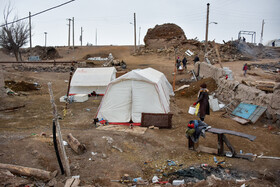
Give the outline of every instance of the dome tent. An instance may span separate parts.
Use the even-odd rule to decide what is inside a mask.
[[[110,122],[128,122],[131,120],[135,123],[141,122],[141,113],[168,113],[170,110],[169,106],[170,102],[170,95],[174,95],[172,87],[166,78],[164,74],[152,68],[147,68],[145,69],[141,69],[133,70],[122,76],[112,81],[108,86],[104,96],[102,100],[97,113],[97,117],[100,119],[104,119]]]
[[[102,68],[77,68],[77,69],[74,74],[70,84],[70,89],[69,93],[72,94],[89,94],[93,92],[94,91],[98,94],[104,94],[106,90],[107,85],[113,80],[116,78],[116,71],[115,67],[104,67]]]

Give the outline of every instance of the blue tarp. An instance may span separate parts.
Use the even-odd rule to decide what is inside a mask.
[[[243,117],[241,118],[248,119],[251,115],[256,109],[257,107],[257,105],[248,104],[244,103],[240,103],[234,110],[232,113],[233,114],[236,116]]]
[[[245,119],[252,121],[254,123],[256,122],[261,115],[265,112],[266,108],[267,107],[264,107],[256,105],[244,103],[240,103],[234,110],[232,113],[234,115],[242,118]]]

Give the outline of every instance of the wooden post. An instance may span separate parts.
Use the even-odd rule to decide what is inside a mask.
[[[236,154],[235,149],[234,148],[226,137],[227,136],[223,135],[223,139],[225,143],[231,152],[234,157]]]
[[[53,91],[52,90],[52,86],[50,82],[49,81],[48,86],[50,97],[50,101],[52,105],[53,109],[53,113],[54,119],[56,123],[56,125],[58,136],[58,141],[60,146],[59,147],[62,154],[62,159],[64,163],[66,172],[66,176],[70,176],[71,174],[69,165],[69,161],[66,154],[64,144],[63,146],[63,141],[60,128],[59,122],[58,118],[57,107],[54,101]]]
[[[221,60],[219,52],[216,44],[214,40],[214,42],[215,50],[217,55],[219,64],[222,69],[223,69],[222,63]]]
[[[27,167],[20,166],[16,165],[6,164],[0,163],[0,169],[6,169],[10,171],[10,172],[15,174],[22,175],[30,177],[34,177],[45,180],[50,180],[56,176],[57,172],[58,171],[51,172],[39,169]]]
[[[74,62],[73,62],[71,67],[70,74],[69,78],[67,91],[66,95],[65,110],[69,109],[68,108],[69,100],[69,96],[70,86],[73,74],[74,67],[72,66],[74,66]]]
[[[218,134],[218,155],[224,155],[224,149],[223,138],[223,134]]]
[[[176,59],[177,61],[176,56],[176,48],[174,48],[175,61],[174,66],[174,71],[173,84],[173,92],[175,90],[175,86],[176,76],[176,69],[177,71],[176,64]]]

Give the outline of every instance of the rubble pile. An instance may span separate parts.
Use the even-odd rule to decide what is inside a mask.
[[[199,41],[196,39],[187,40],[183,31],[180,27],[174,24],[165,24],[161,25],[157,25],[154,29],[149,29],[144,39],[145,46],[138,49],[137,55],[140,55],[157,53],[160,55],[170,55],[174,53],[176,47],[176,53],[179,57],[185,55],[185,51],[189,49],[203,59],[204,59],[204,54],[205,47],[204,43]],[[238,60],[247,61],[268,58],[280,58],[280,49],[276,48],[268,47],[261,45],[256,45],[252,43],[248,43],[239,40],[224,42],[224,44],[219,44],[212,41],[208,41],[208,52],[206,55],[212,65],[218,63],[218,59],[217,54],[215,48],[215,44],[218,49],[220,57],[222,62],[235,61],[240,61]]]
[[[13,67],[15,70],[25,72],[23,71],[38,72],[60,72],[64,73],[65,72],[69,72],[71,71],[71,67],[66,65],[66,66],[62,64],[58,66],[35,66],[19,65],[13,65]]]
[[[21,53],[27,57],[32,56],[39,56],[41,60],[53,60],[59,58],[60,58],[60,56],[57,50],[53,47],[48,47],[36,46],[30,50],[29,48],[24,49]]]
[[[280,71],[280,62],[276,62],[274,63],[272,62],[268,64],[256,64],[254,63],[249,65],[252,67],[260,68],[265,71],[271,71],[269,72],[279,73]]]
[[[40,89],[40,85],[39,85],[36,83],[30,83],[23,81],[17,82],[10,80],[9,81],[5,81],[5,86],[13,90],[14,91],[18,92],[19,91],[29,91],[36,90]]]
[[[161,25],[157,25],[153,28],[148,29],[147,33],[144,39],[146,49],[147,48],[153,49],[164,48],[169,48],[174,46],[178,46],[184,44],[186,41],[186,37],[184,32],[180,27],[175,24],[169,23]]]
[[[189,39],[191,40],[186,40],[184,43],[186,44],[179,46],[181,47],[176,48],[176,55],[177,53],[180,57],[181,56],[185,55],[185,51],[188,50],[188,49],[197,54],[198,54],[205,49],[202,43],[197,40],[193,39]],[[150,54],[156,53],[160,55],[168,55],[172,54],[173,55],[175,50],[174,46],[168,46],[170,47],[164,46],[158,46],[158,48],[151,48],[144,46],[146,47],[140,47],[137,52],[137,55],[141,55]]]
[[[265,58],[279,58],[280,56],[280,51],[277,50],[279,49],[274,49],[269,47],[265,47],[262,45],[257,45],[250,43],[243,42],[236,40],[234,41],[230,41],[223,44],[216,44],[219,49],[220,56],[222,61],[225,62],[232,61],[236,61],[240,60],[247,61]],[[211,63],[214,64],[218,62],[218,60],[216,52],[214,48],[214,42],[209,42],[209,51],[207,56]]]
[[[204,83],[207,85],[207,89],[211,92],[215,91],[217,89],[217,85],[215,80],[213,78],[209,77],[209,78],[202,79],[198,81],[194,82],[191,83],[189,87],[184,88],[182,91],[178,92],[175,93],[176,98],[177,96],[179,97],[183,95],[186,97],[197,97],[197,93],[198,94],[200,89],[200,85]]]

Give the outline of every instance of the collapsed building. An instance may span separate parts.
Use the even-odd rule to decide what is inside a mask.
[[[249,104],[259,105],[267,108],[266,114],[266,118],[267,118],[279,124],[280,122],[280,96],[279,98],[280,90],[280,83],[277,81],[273,89],[273,93],[267,93],[254,87],[249,86],[241,83],[235,80],[225,80],[225,71],[222,69],[208,64],[204,62],[200,62],[195,64],[195,70],[198,74],[199,71],[199,76],[204,77],[212,77],[217,83],[218,87],[215,93],[219,100],[224,101],[227,105],[233,101],[241,102],[245,102]]]
[[[147,33],[144,39],[145,45],[145,47],[153,49],[156,48],[160,48],[165,47],[163,48],[168,48],[181,45],[185,43],[187,38],[186,37],[184,32],[183,29],[175,24],[169,23],[168,23],[161,25],[157,25],[153,28],[148,29]]]

